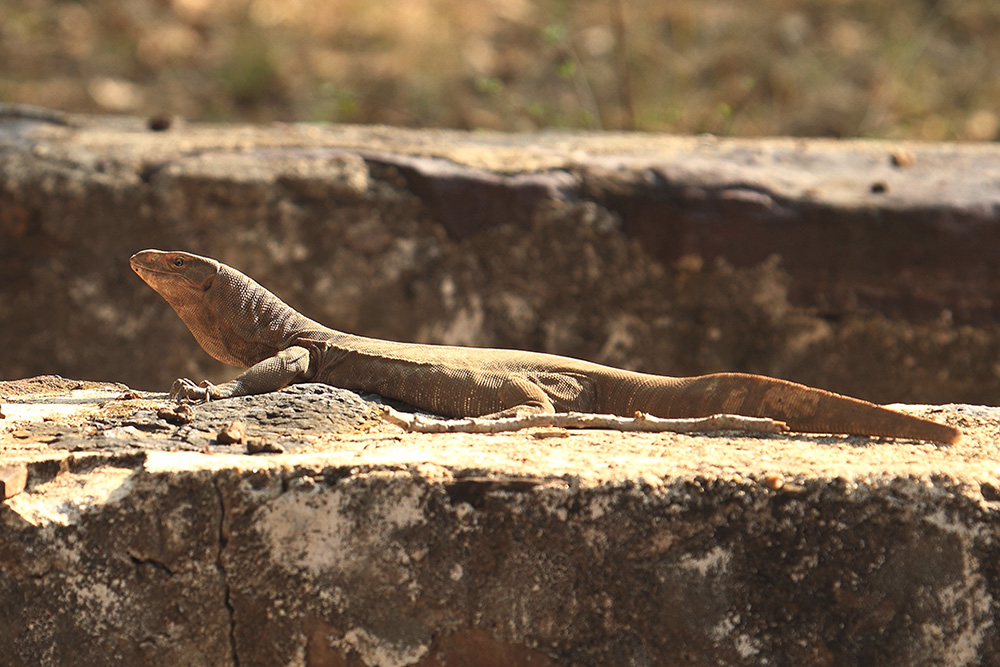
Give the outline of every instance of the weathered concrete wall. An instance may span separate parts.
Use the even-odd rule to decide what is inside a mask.
[[[271,395],[197,406],[192,421],[178,425],[156,415],[163,396],[121,395],[121,387],[91,387],[69,392],[57,384],[50,396],[1,395],[0,462],[28,470],[28,487],[0,505],[0,647],[5,665],[490,665],[995,664],[1000,657],[1000,554],[999,409],[962,407],[917,410],[965,428],[966,440],[952,448],[839,437],[633,434],[544,430],[502,435],[413,435],[370,420],[371,404],[347,391],[305,384]],[[235,411],[246,419],[250,433],[287,450],[277,456],[252,456],[203,432]],[[320,391],[331,418],[313,417]]]
[[[197,455],[154,454],[137,468],[103,466],[49,483],[73,486],[72,497],[42,488],[10,500],[4,518],[3,644],[6,665],[68,664],[59,656],[74,655],[73,664],[360,664],[370,665],[483,664],[478,656],[509,655],[495,664],[574,662],[578,664],[750,664],[774,656],[779,664],[927,664],[967,664],[999,654],[995,571],[1000,552],[978,490],[943,478],[812,480],[791,492],[769,490],[756,475],[725,480],[700,476],[583,482],[559,469],[502,477],[444,464],[345,465],[321,456],[280,464],[211,461]],[[44,507],[56,516],[37,516]]]
[[[1000,401],[1000,335],[996,320],[1000,147],[785,140],[749,141],[633,135],[500,135],[331,126],[210,127],[181,125],[156,133],[138,119],[67,118],[50,123],[0,109],[0,377],[15,378],[42,373],[119,380],[138,387],[163,388],[177,375],[221,379],[233,374],[205,357],[167,306],[130,273],[126,259],[139,248],[184,249],[213,256],[244,270],[312,318],[343,330],[398,339],[536,349],[665,374],[744,370],[780,376],[880,401]]]

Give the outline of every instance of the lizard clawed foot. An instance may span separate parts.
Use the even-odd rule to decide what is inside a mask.
[[[185,378],[178,378],[173,384],[170,393],[170,398],[179,402],[210,402],[211,396],[209,391],[214,385],[210,382],[206,380],[196,384],[192,380]]]

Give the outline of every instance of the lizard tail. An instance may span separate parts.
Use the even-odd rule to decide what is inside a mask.
[[[791,430],[800,432],[850,434],[913,439],[954,444],[961,439],[961,431],[954,427],[898,412],[866,401],[779,379],[745,373],[720,373],[688,378],[657,378],[658,382],[646,380],[634,394],[622,415],[641,411],[664,418],[698,417],[724,413],[755,417],[767,417],[785,422]]]

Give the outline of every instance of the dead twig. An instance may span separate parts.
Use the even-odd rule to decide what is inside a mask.
[[[672,432],[679,433],[712,432],[732,430],[756,433],[783,433],[789,430],[784,422],[769,419],[722,414],[701,418],[679,419],[666,419],[638,413],[633,417],[626,417],[575,412],[550,414],[533,414],[507,418],[484,418],[442,419],[397,411],[386,406],[381,414],[385,420],[410,432],[427,433],[493,433],[510,432],[535,427],[581,428],[606,429],[627,432]]]

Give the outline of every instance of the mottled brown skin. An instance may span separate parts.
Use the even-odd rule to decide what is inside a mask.
[[[175,397],[206,400],[274,391],[295,382],[320,382],[360,392],[375,393],[447,417],[499,416],[529,412],[551,413],[572,411],[629,416],[642,412],[665,418],[692,418],[724,413],[781,420],[794,431],[896,437],[955,444],[962,433],[953,427],[893,411],[868,402],[774,378],[742,373],[720,373],[684,379],[632,372],[565,357],[524,351],[412,344],[361,337],[333,330],[299,314],[249,277],[215,260],[187,253],[145,250],[131,257],[131,268],[172,306],[207,353],[219,360],[248,370],[233,380],[217,386],[180,379],[174,384]]]

